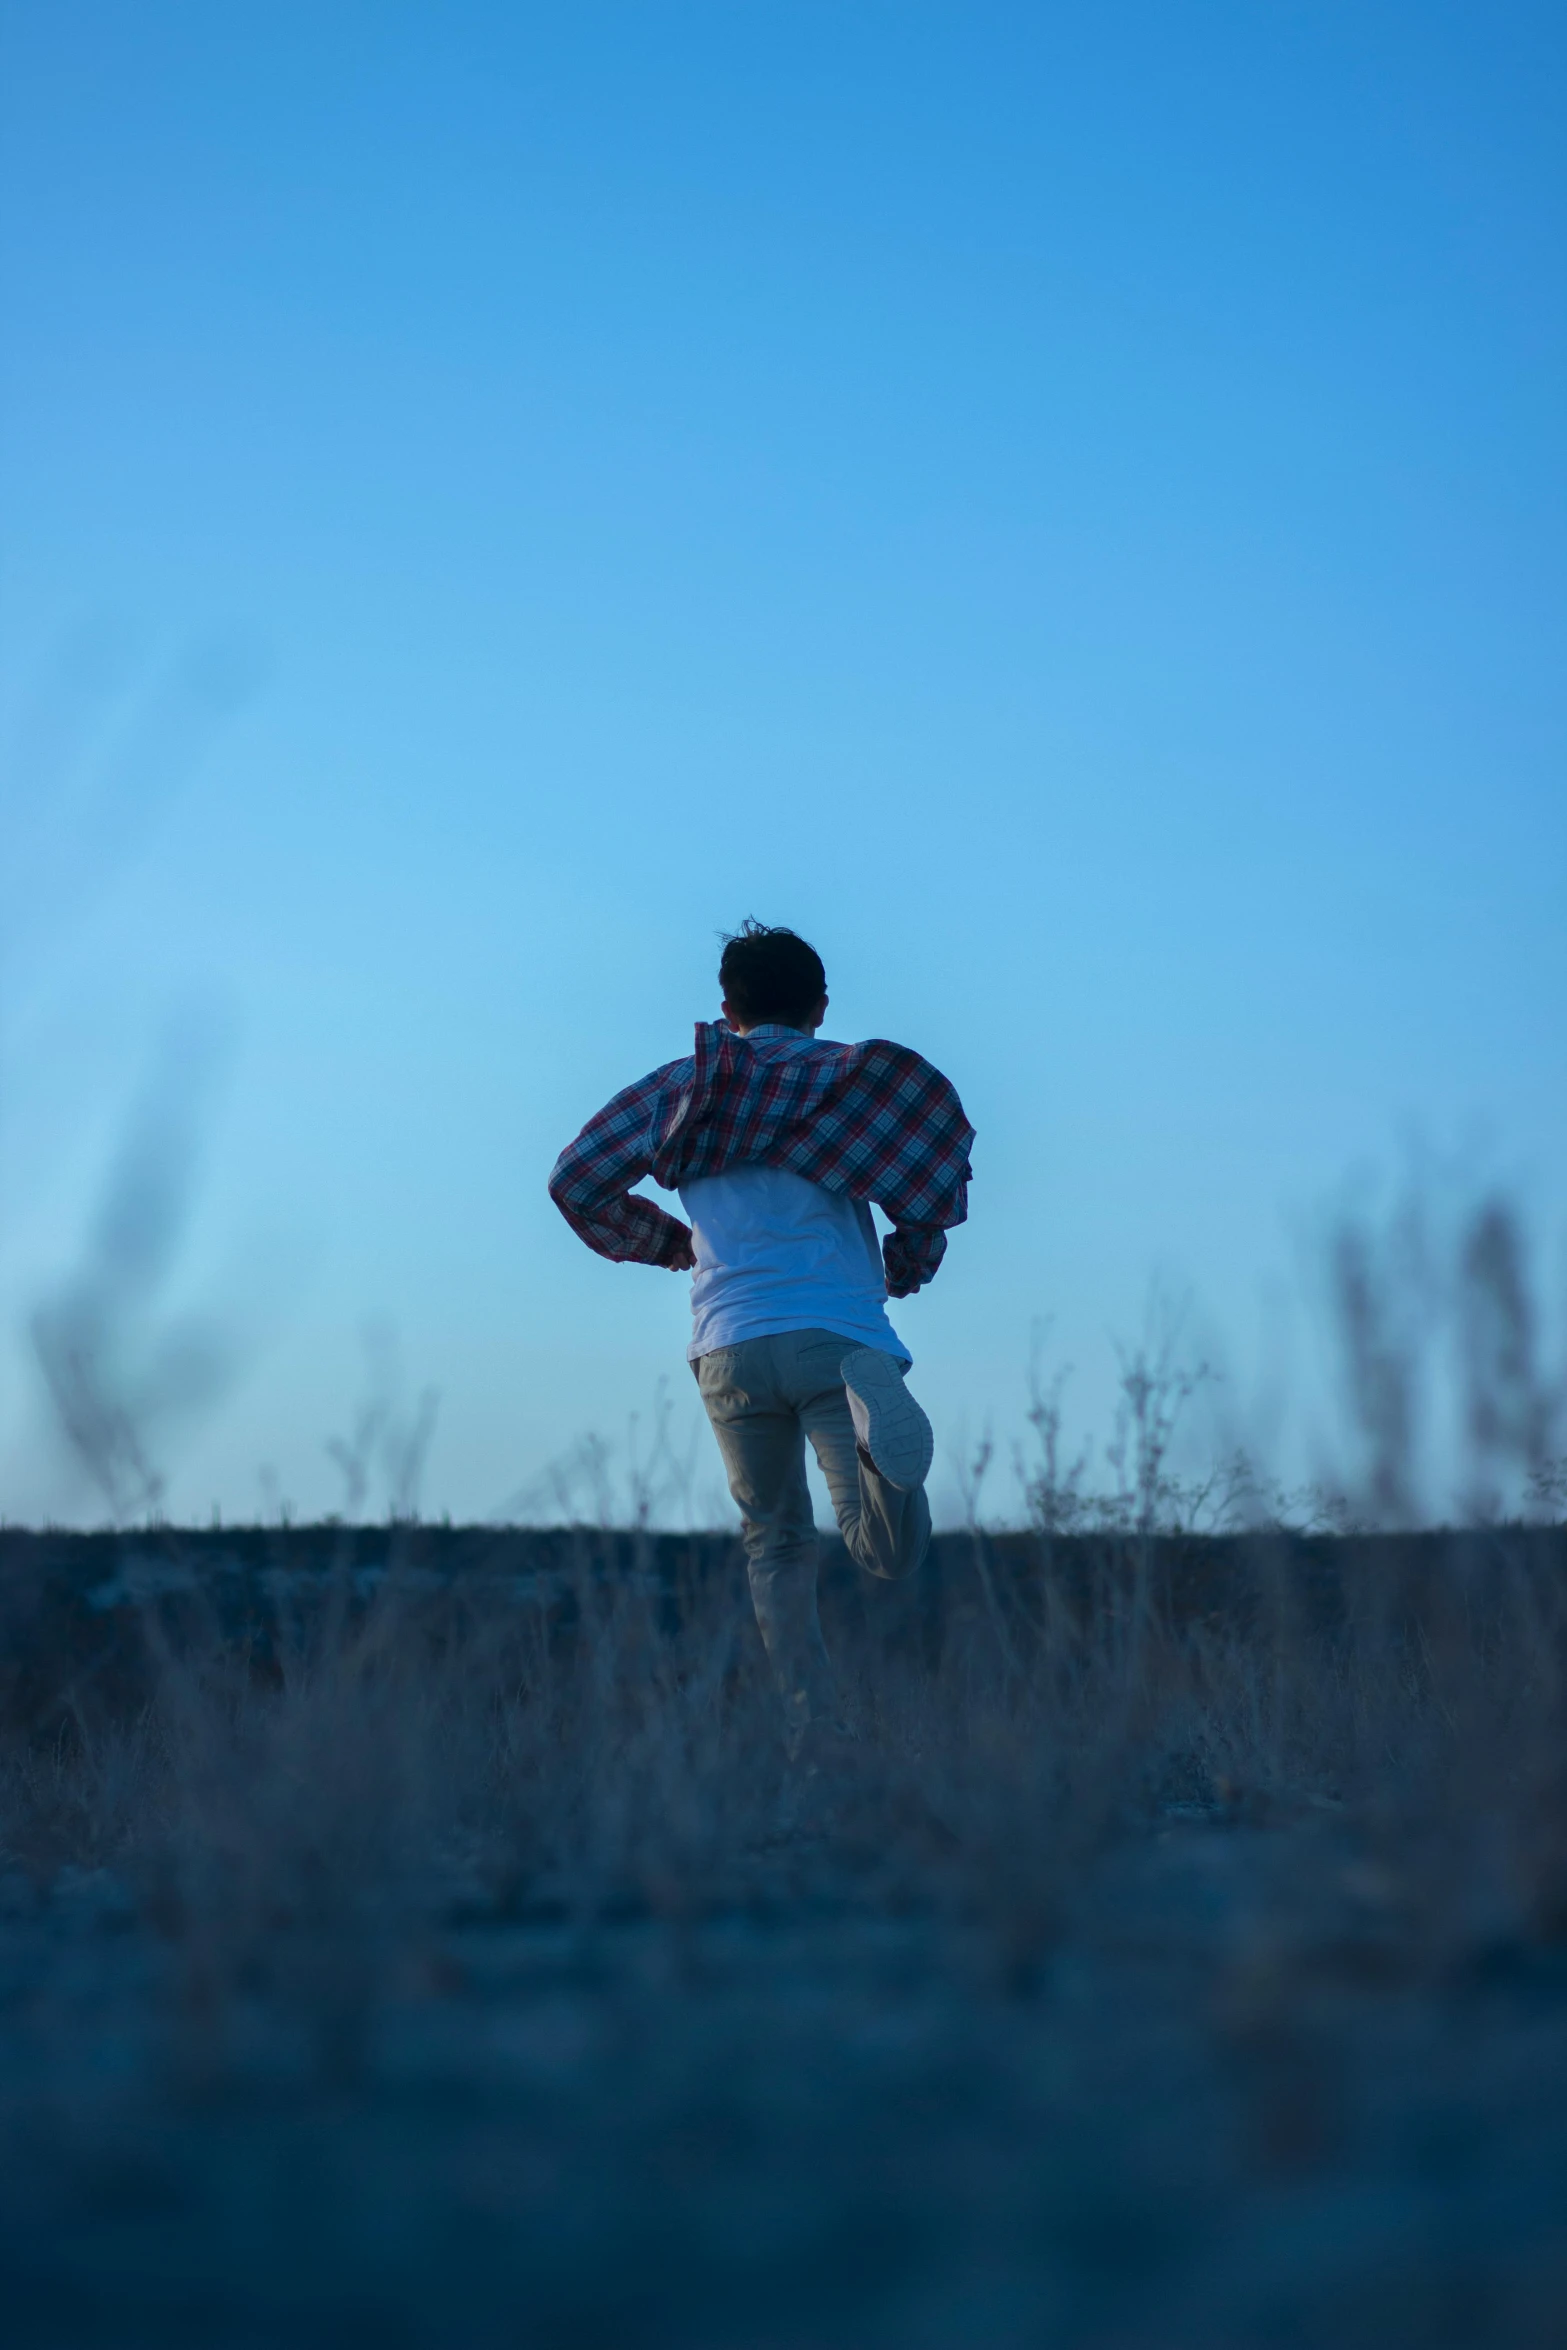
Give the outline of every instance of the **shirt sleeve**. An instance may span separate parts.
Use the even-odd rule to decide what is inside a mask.
[[[883,1239],[883,1259],[888,1292],[894,1299],[910,1295],[932,1280],[945,1254],[947,1242],[946,1230],[938,1223],[905,1222],[897,1224]]]
[[[617,1094],[561,1153],[549,1177],[549,1194],[573,1230],[593,1250],[611,1261],[644,1263],[677,1269],[691,1241],[689,1227],[648,1200],[628,1194],[652,1170],[664,1072],[660,1071]]]

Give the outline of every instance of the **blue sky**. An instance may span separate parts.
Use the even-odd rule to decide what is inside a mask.
[[[828,961],[836,1035],[894,1034],[952,1073],[979,1131],[972,1215],[937,1285],[899,1317],[945,1441],[1021,1426],[1032,1323],[1048,1315],[1086,1425],[1107,1411],[1115,1353],[1160,1278],[1252,1397],[1312,1220],[1357,1172],[1395,1169],[1412,1134],[1518,1186],[1551,1258],[1567,1217],[1567,794],[1564,778],[1567,18],[1546,5],[689,6],[0,4],[0,758],[8,850],[0,947],[0,1507],[93,1515],[49,1441],[28,1321],[79,1269],[137,1108],[204,1068],[189,1213],[122,1321],[126,1392],[157,1391],[159,1348],[194,1316],[230,1333],[231,1382],[153,1436],[177,1512],[330,1507],[342,1490],[326,1451],[365,1387],[364,1330],[394,1332],[408,1392],[441,1391],[424,1501],[465,1514],[499,1507],[590,1428],[618,1446],[666,1372],[687,1434],[683,1282],[583,1252],[542,1190],[554,1151],[611,1089],[681,1050],[713,1006],[717,932],[751,913],[801,927]]]

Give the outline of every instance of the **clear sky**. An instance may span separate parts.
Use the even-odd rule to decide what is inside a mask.
[[[1248,1393],[1311,1219],[1353,1171],[1393,1168],[1411,1133],[1515,1180],[1548,1242],[1567,1219],[1567,303],[1567,12],[1514,0],[1136,4],[401,0],[0,0],[0,1479],[7,1513],[92,1512],[49,1444],[29,1324],[104,1254],[102,1200],[187,1128],[200,1159],[137,1262],[100,1281],[100,1332],[132,1404],[200,1391],[204,1325],[226,1338],[227,1383],[151,1434],[177,1513],[331,1507],[344,1490],[327,1452],[365,1391],[365,1327],[395,1337],[407,1393],[441,1392],[424,1504],[468,1514],[502,1506],[587,1429],[620,1447],[667,1371],[682,1439],[694,1431],[682,1279],[592,1258],[544,1195],[555,1150],[612,1089],[680,1051],[715,1004],[717,933],[749,913],[802,928],[829,965],[832,1035],[902,1038],[952,1074],[979,1131],[971,1217],[934,1288],[897,1315],[944,1442],[1018,1430],[1037,1316],[1094,1420],[1154,1277],[1183,1290]]]

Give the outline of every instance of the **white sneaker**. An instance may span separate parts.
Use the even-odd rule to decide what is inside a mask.
[[[862,1346],[845,1354],[840,1367],[857,1439],[882,1477],[899,1491],[910,1491],[923,1483],[933,1460],[934,1438],[929,1420],[905,1386],[902,1368],[894,1356]]]

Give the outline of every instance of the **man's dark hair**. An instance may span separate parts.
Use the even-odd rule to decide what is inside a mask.
[[[740,1022],[747,1026],[770,1022],[793,1026],[804,1026],[826,994],[826,975],[821,959],[811,946],[786,926],[769,926],[748,918],[737,932],[726,937],[718,973],[724,995]]]

